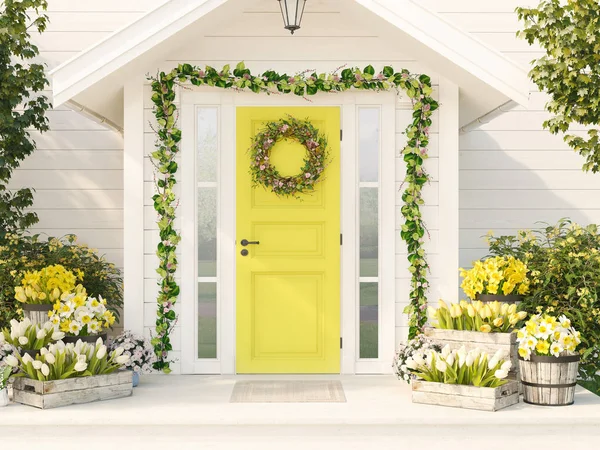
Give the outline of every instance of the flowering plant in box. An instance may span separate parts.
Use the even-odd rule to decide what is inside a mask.
[[[448,305],[441,299],[437,309],[431,307],[427,308],[434,327],[442,329],[473,331],[486,332],[508,332],[512,329],[521,321],[526,318],[527,313],[522,311],[517,312],[517,304],[511,304],[496,301],[487,303],[483,303],[479,301],[454,303]]]
[[[79,284],[74,292],[62,296],[61,300],[57,301],[54,305],[53,311],[49,311],[49,318],[52,324],[59,326],[61,331],[74,336],[84,336],[97,335],[109,328],[114,324],[115,318],[114,314],[106,308],[107,301],[101,297],[96,298],[87,296],[86,290]]]
[[[13,319],[10,323],[11,325],[10,331],[6,328],[0,332],[0,346],[8,344],[17,348],[28,350],[39,350],[44,347],[53,342],[61,340],[65,334],[56,330],[55,326],[50,321],[40,326],[39,324],[32,324],[30,320],[26,318],[19,322]]]
[[[76,286],[77,278],[83,279],[83,272],[79,271],[77,277],[70,271],[60,264],[48,266],[38,271],[29,271],[25,272],[21,281],[22,286],[15,287],[15,299],[22,303],[33,304],[51,304],[58,300],[62,295],[73,291]]]
[[[460,275],[464,279],[461,284],[461,288],[470,299],[475,299],[477,294],[506,295],[516,294],[521,295],[526,295],[529,291],[530,281],[527,276],[528,270],[527,266],[520,260],[512,256],[495,256],[482,261],[475,261],[472,269],[468,270],[460,269]]]
[[[50,345],[46,348],[42,348],[40,353],[34,360],[28,353],[21,357],[20,354],[7,356],[4,361],[11,367],[17,367],[20,371],[14,376],[22,376],[41,381],[45,381],[90,376],[110,374],[121,368],[129,360],[128,356],[123,354],[124,350],[121,346],[110,353],[100,337],[95,344],[84,343],[79,339],[76,344],[71,343],[65,344],[61,341]]]
[[[519,343],[519,356],[525,360],[529,360],[532,354],[546,356],[551,355],[558,357],[565,352],[573,354],[578,346],[581,342],[580,333],[571,326],[571,321],[564,315],[559,318],[547,315],[534,315],[526,323],[524,327],[519,330],[517,334],[517,340]]]
[[[123,365],[124,367],[139,373],[146,373],[152,371],[152,365],[157,359],[152,346],[148,340],[141,336],[136,335],[129,331],[125,331],[111,342],[110,348],[113,349],[121,347],[125,350],[123,354],[130,357],[129,361]]]
[[[406,364],[407,360],[412,359],[414,354],[418,352],[422,353],[429,350],[441,351],[441,346],[434,344],[423,334],[419,334],[414,338],[410,340],[405,344],[401,345],[395,356],[393,363],[394,370],[398,378],[409,383],[411,379],[415,377]]]
[[[472,385],[478,387],[490,387],[494,388],[505,384],[511,365],[510,360],[506,360],[504,350],[498,350],[492,357],[478,348],[467,352],[464,346],[457,350],[451,350],[447,344],[440,352],[432,350],[417,352],[406,361],[406,365],[416,377],[429,382],[435,382],[449,384]]]

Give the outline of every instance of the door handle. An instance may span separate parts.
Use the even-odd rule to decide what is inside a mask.
[[[254,245],[258,245],[261,243],[258,241],[249,241],[245,239],[244,239],[239,243],[243,246]]]

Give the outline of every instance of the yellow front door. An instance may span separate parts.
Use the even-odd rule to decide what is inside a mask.
[[[237,316],[236,367],[238,373],[340,373],[340,109],[332,107],[239,107],[237,111],[237,221],[236,312]],[[251,187],[249,146],[253,137],[270,121],[277,121],[287,115],[308,120],[328,138],[331,159],[313,193],[303,194],[301,199],[280,197],[261,186]],[[273,147],[270,160],[285,177],[300,172],[306,150],[298,142],[286,140],[278,143]],[[259,242],[242,247],[241,240]],[[244,257],[241,250],[247,250],[248,254]]]

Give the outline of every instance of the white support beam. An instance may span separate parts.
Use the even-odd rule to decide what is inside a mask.
[[[143,94],[144,81],[142,77],[133,77],[126,81],[124,89],[124,212],[124,327],[137,334],[143,335],[144,289],[144,222],[144,178],[143,174],[144,158],[144,117]]]
[[[439,295],[450,301],[456,301],[458,296],[459,240],[459,89],[457,85],[442,77],[440,81],[439,92],[439,138],[440,142],[439,155],[439,217],[440,229],[439,234],[440,280],[440,290]]]

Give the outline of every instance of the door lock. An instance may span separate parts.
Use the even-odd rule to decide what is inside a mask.
[[[261,243],[258,241],[249,241],[246,239],[244,239],[239,243],[243,246],[254,245],[258,245]]]
[[[241,253],[242,256],[247,256],[249,253],[250,252],[246,249],[242,249],[240,253]]]

